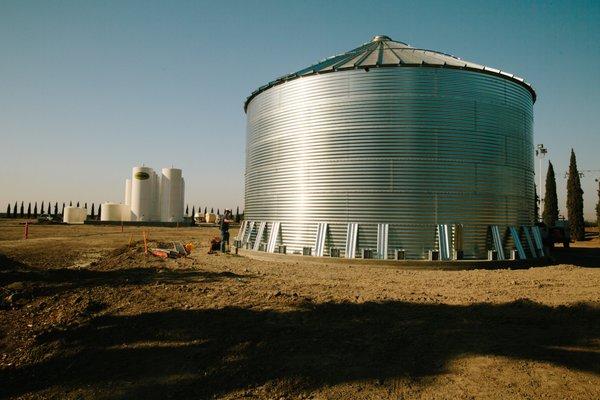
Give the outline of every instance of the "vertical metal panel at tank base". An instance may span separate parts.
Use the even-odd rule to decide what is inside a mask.
[[[388,246],[387,259],[393,259],[395,250],[404,250],[405,259],[422,260],[427,259],[429,250],[439,250],[439,244],[436,231],[438,225],[399,225],[389,224],[388,229]],[[377,249],[377,224],[358,224],[358,236],[354,257],[348,257],[344,250],[347,238],[347,223],[327,223],[327,228],[324,244],[323,256],[331,256],[331,248],[340,253],[336,256],[351,258],[360,257],[363,249]],[[461,225],[462,245],[455,242],[454,229],[451,225],[450,242],[450,258],[455,251],[461,251],[460,259],[483,260],[488,250],[494,249],[490,233],[490,227]],[[315,241],[318,231],[318,226],[325,222],[303,223],[285,221],[278,222],[279,232],[277,243],[286,247],[288,254],[302,254],[304,248],[311,248],[315,254]],[[274,221],[250,221],[245,227],[240,240],[242,246],[256,250],[266,247]],[[499,230],[503,248],[509,250],[517,247],[509,232],[509,226],[499,226]],[[261,238],[258,237],[259,226],[263,226]],[[536,259],[535,251],[527,250]],[[378,259],[386,259],[383,255],[377,254]],[[521,241],[526,240],[523,232]],[[465,240],[469,245],[464,245]],[[456,226],[458,224],[447,224]]]

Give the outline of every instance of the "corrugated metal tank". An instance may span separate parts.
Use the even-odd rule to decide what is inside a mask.
[[[326,247],[345,248],[347,223],[359,223],[358,248],[376,248],[377,223],[389,223],[389,251],[404,249],[408,258],[425,259],[428,250],[436,248],[436,224],[462,224],[464,228],[464,253],[466,258],[484,258],[488,247],[488,227],[495,224],[502,227],[534,224],[534,181],[532,132],[535,91],[520,78],[436,52],[415,49],[380,35],[361,47],[270,83],[252,94],[246,102],[247,126],[245,217],[247,221],[281,221],[281,241],[291,251],[314,246],[318,222],[329,223]]]

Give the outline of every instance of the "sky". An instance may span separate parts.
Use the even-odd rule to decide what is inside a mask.
[[[534,143],[544,143],[557,173],[560,212],[565,214],[566,173],[571,147],[576,151],[579,170],[600,170],[600,129],[597,120],[600,109],[600,1],[531,2],[414,1],[210,1],[46,1],[0,0],[0,210],[17,201],[87,202],[124,201],[124,179],[130,176],[132,167],[143,163],[156,169],[172,166],[182,168],[186,182],[186,204],[219,208],[243,206],[245,149],[245,115],[242,103],[253,90],[275,78],[300,69],[329,56],[356,48],[380,33],[416,47],[445,52],[524,77],[537,91],[538,99],[534,107]],[[592,220],[600,171],[586,173],[582,179],[586,219]]]

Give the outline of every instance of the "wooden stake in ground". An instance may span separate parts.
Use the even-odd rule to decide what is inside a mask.
[[[144,252],[146,255],[148,251],[147,244],[147,235],[145,230],[143,231],[144,247]]]
[[[24,239],[28,239],[29,231],[29,223],[27,220],[24,227]]]

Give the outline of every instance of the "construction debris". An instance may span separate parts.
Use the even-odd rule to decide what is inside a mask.
[[[184,244],[181,242],[175,241],[177,242],[162,243],[158,243],[156,248],[150,248],[150,253],[153,255],[164,259],[169,258],[174,258],[185,257],[190,254],[193,248],[193,244],[191,243]]]

